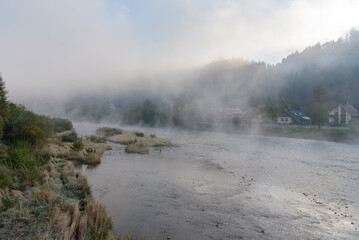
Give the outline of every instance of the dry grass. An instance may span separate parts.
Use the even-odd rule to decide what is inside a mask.
[[[78,239],[84,240],[87,239],[108,239],[113,227],[111,218],[107,214],[105,207],[99,204],[94,201],[90,201],[87,205],[85,210],[80,219],[78,231],[79,237]]]
[[[44,189],[39,189],[41,190],[36,190],[34,193],[34,200],[37,202],[44,202],[44,201],[48,202],[52,201],[55,197],[55,193],[52,191],[51,191]]]
[[[75,171],[72,165],[65,160],[58,159],[50,161],[44,168],[43,175],[46,181],[40,181],[39,185],[23,191],[6,190],[0,189],[0,200],[4,197],[8,198],[9,202],[13,201],[17,204],[11,206],[4,211],[0,211],[0,239],[36,239],[89,240],[133,240],[133,236],[128,234],[123,236],[120,236],[114,233],[111,219],[108,215],[104,206],[95,202],[92,198],[86,177]],[[139,238],[145,240],[149,238]]]
[[[141,137],[136,135],[136,132],[127,131],[123,131],[122,134],[115,135],[107,137],[107,140],[113,142],[122,144],[127,145],[132,142],[139,141],[150,146],[170,146],[172,145],[170,141],[166,139],[159,138],[154,135],[147,135],[141,136]]]
[[[45,145],[44,149],[48,151],[52,157],[57,158],[62,158],[68,160],[75,160],[85,164],[98,164],[101,162],[101,158],[106,149],[110,148],[110,146],[104,143],[99,143],[93,142],[88,138],[83,139],[82,142],[84,146],[82,151],[74,151],[71,147],[73,143],[62,142],[57,138],[51,138]],[[90,149],[94,151],[91,152],[87,152],[86,149]]]
[[[149,145],[141,142],[136,142],[134,143],[128,144],[125,149],[125,152],[128,153],[133,153],[144,154],[148,154],[149,152]]]

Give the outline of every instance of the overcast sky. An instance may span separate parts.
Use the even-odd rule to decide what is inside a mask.
[[[125,76],[147,74],[158,71],[197,67],[222,57],[226,58],[239,57],[251,60],[261,60],[271,63],[276,63],[294,51],[316,43],[336,40],[354,27],[359,27],[359,1],[354,0],[167,0],[9,0],[0,0],[0,72],[6,82],[12,100],[25,101],[30,97],[45,94],[52,96],[64,96],[67,88],[80,89],[93,88],[110,83],[125,87]]]

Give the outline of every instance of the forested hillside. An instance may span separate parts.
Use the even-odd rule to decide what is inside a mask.
[[[149,91],[145,89],[109,96],[101,92],[91,96],[83,95],[70,99],[65,105],[65,112],[70,118],[79,120],[100,121],[104,120],[119,121],[136,124],[149,122],[153,126],[156,119],[163,124],[173,123],[179,125],[186,125],[185,122],[203,121],[219,109],[230,107],[242,109],[246,112],[254,112],[262,105],[270,101],[277,101],[284,98],[293,108],[307,109],[310,96],[314,87],[319,85],[329,90],[333,97],[334,102],[349,103],[359,108],[359,31],[353,30],[344,37],[334,41],[307,47],[303,52],[296,52],[283,59],[281,63],[273,65],[262,62],[247,61],[242,59],[219,60],[184,75],[181,85],[176,90],[166,91],[166,87],[156,91]],[[147,120],[142,119],[141,109],[147,98],[151,101],[150,105],[153,111],[153,119]],[[172,77],[168,77],[164,81],[170,82]]]

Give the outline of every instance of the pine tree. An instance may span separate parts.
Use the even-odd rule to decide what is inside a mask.
[[[8,121],[9,115],[9,105],[7,97],[7,92],[5,88],[5,84],[0,75],[0,139],[4,138],[3,137],[3,132],[4,124]]]
[[[318,128],[320,128],[322,124],[328,121],[328,115],[330,108],[333,104],[332,95],[328,90],[328,89],[323,86],[318,85],[313,88],[311,97],[310,98],[308,108],[310,116],[314,122],[316,122],[318,126]]]
[[[7,96],[7,91],[5,87],[5,83],[0,75],[0,115],[3,121],[5,122],[8,120],[9,114],[9,104]]]

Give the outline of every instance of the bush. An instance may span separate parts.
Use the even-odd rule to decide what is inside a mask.
[[[104,143],[106,142],[106,138],[92,135],[92,136],[89,137],[90,141],[94,143]]]
[[[7,187],[11,188],[10,187],[12,186],[11,171],[7,168],[5,166],[1,166],[0,164],[0,187],[1,189],[5,189]]]
[[[19,142],[9,147],[8,152],[8,156],[4,162],[5,165],[9,168],[15,170],[25,166],[28,166],[28,160],[33,158],[33,151],[30,144],[26,142]]]
[[[123,133],[123,130],[119,129],[106,127],[101,127],[103,128],[100,128],[96,130],[96,134],[100,135],[104,135],[105,137],[121,134]]]
[[[29,160],[31,161],[27,161],[27,165],[29,166],[25,166],[17,170],[16,174],[18,178],[20,183],[20,187],[23,188],[31,187],[35,185],[39,179],[41,175],[41,170],[40,166],[37,165],[38,161],[34,159]]]
[[[72,130],[73,128],[72,122],[67,119],[57,118],[53,118],[54,126],[54,132],[57,133],[65,131]]]
[[[83,145],[82,141],[78,141],[78,140],[76,141],[70,146],[72,150],[76,151],[77,152],[81,151],[82,149],[83,151]]]
[[[42,145],[45,140],[46,136],[46,133],[38,127],[36,126],[30,126],[28,127],[24,127],[23,130],[23,139],[29,141],[33,146],[38,145]]]
[[[144,134],[141,132],[134,132],[134,134],[138,137],[144,137]]]
[[[8,151],[8,157],[6,160],[5,165],[9,168],[15,170],[13,171],[19,182],[19,187],[24,188],[34,186],[37,182],[40,177],[41,173],[41,160],[38,156],[37,158],[31,147],[28,143],[20,142],[10,147]]]
[[[2,206],[2,210],[5,211],[8,209],[15,207],[18,203],[18,200],[12,198],[7,195],[1,198]]]
[[[15,143],[19,141],[27,141],[34,145],[41,145],[45,139],[53,134],[54,124],[53,120],[47,116],[43,116],[37,115],[32,112],[27,110],[24,106],[14,104],[10,104],[10,116],[9,120],[5,122],[4,129],[4,141],[11,144]]]
[[[66,135],[63,135],[61,139],[62,141],[63,142],[73,142],[77,141],[77,139],[78,137],[76,132],[74,131]]]
[[[86,148],[86,152],[89,153],[96,153],[96,149],[89,147],[91,148]]]

